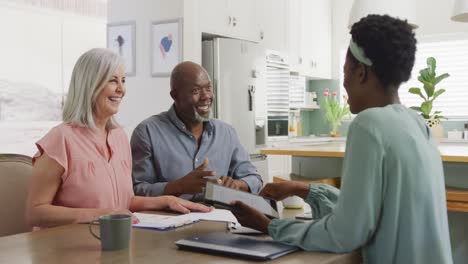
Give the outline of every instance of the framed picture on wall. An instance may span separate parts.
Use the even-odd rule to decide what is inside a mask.
[[[169,76],[172,70],[182,59],[182,48],[183,22],[181,18],[176,19],[152,22],[151,27],[151,57],[152,61],[151,68],[151,75],[154,77]]]
[[[111,49],[122,57],[124,61],[126,74],[128,76],[135,76],[136,72],[136,62],[135,39],[135,32],[136,26],[135,21],[130,21],[126,22],[111,23],[107,25],[107,47]]]

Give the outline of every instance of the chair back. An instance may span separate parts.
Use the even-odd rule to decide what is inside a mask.
[[[24,155],[16,154],[0,154],[0,237],[10,235],[32,231],[31,227],[27,225],[25,217],[26,203],[28,192],[29,184],[32,174],[32,158]]]

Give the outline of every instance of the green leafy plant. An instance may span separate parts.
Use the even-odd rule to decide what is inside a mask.
[[[422,93],[421,89],[417,87],[413,87],[409,88],[409,92],[418,95],[424,100],[421,105],[422,106],[416,107],[417,106],[409,107],[421,113],[422,116],[426,119],[435,119],[446,118],[441,115],[441,111],[433,111],[433,103],[435,99],[445,92],[445,89],[436,89],[436,85],[440,83],[444,79],[450,76],[447,72],[436,77],[436,58],[430,57],[426,59],[427,67],[419,71],[420,75],[418,76],[418,80],[422,83],[425,94]]]
[[[331,132],[336,133],[339,125],[341,124],[341,121],[344,116],[347,115],[351,117],[348,103],[347,102],[347,97],[343,95],[344,101],[343,105],[341,105],[337,97],[337,92],[330,93],[329,89],[325,89],[323,96],[324,95],[322,102],[322,106],[324,107],[325,111],[324,119],[331,124]]]

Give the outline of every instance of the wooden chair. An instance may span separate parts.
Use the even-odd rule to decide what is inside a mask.
[[[14,154],[0,154],[0,219],[3,219],[0,223],[0,237],[3,236],[32,231],[32,228],[26,224],[25,216],[26,202],[29,184],[32,174],[32,158],[24,155]]]
[[[446,193],[447,207],[448,211],[461,212],[468,212],[468,189],[462,189],[450,187],[446,187]]]

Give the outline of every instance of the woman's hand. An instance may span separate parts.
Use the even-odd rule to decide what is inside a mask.
[[[242,226],[252,228],[260,231],[264,233],[268,233],[268,226],[271,220],[262,213],[250,206],[240,201],[236,201],[232,203],[234,207],[233,213],[239,222]]]
[[[190,211],[209,212],[213,210],[213,209],[202,204],[196,203],[189,201],[173,196],[166,196],[167,202],[167,207],[172,210],[178,212],[186,214],[192,212]]]
[[[305,199],[309,191],[309,185],[304,183],[293,181],[285,181],[287,182],[275,183],[269,183],[260,191],[259,195],[279,201],[291,196],[297,195]]]

